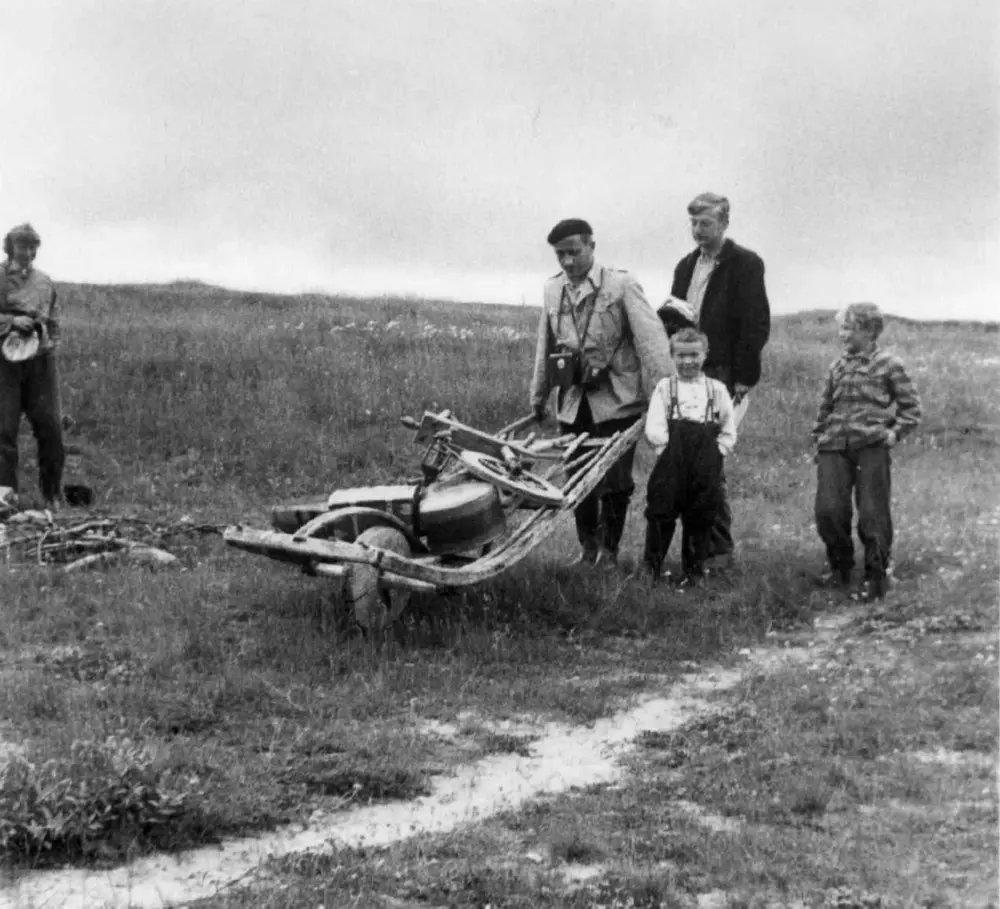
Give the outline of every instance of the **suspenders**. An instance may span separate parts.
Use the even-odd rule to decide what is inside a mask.
[[[706,398],[706,409],[703,422],[707,424],[720,422],[720,415],[715,405],[715,398],[714,391],[711,381],[705,376]],[[669,377],[670,407],[668,414],[668,420],[683,420],[679,406],[678,387],[678,380],[676,375]]]

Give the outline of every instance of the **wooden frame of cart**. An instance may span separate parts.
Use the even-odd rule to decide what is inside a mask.
[[[420,421],[404,417],[403,424],[415,431],[415,442],[425,445],[420,477],[394,485],[348,488],[311,501],[278,506],[272,510],[272,529],[256,529],[236,524],[225,529],[223,539],[233,547],[297,565],[307,574],[339,580],[358,623],[368,630],[377,631],[399,619],[412,593],[462,588],[488,581],[513,567],[549,535],[555,522],[565,511],[571,511],[599,484],[609,469],[638,440],[642,421],[607,439],[591,439],[586,433],[540,438],[532,431],[520,437],[534,420],[527,416],[491,435],[454,419],[449,411],[425,413]]]

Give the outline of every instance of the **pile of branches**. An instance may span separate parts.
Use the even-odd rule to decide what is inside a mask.
[[[197,523],[187,516],[173,521],[118,515],[85,515],[57,512],[21,511],[7,516],[0,525],[0,564],[6,562],[9,567],[22,566],[55,565],[66,571],[76,571],[119,560],[155,566],[164,566],[177,563],[177,557],[165,548],[208,534],[220,534],[225,525]]]

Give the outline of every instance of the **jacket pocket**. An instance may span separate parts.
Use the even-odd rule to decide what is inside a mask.
[[[620,373],[627,374],[639,373],[641,370],[641,361],[630,338],[623,338],[612,360],[613,368]]]
[[[577,349],[577,341],[573,326],[572,316],[564,313],[561,318],[559,310],[548,314],[550,330],[555,346],[567,349]]]
[[[595,320],[599,320],[600,336],[598,340],[605,358],[616,372],[623,374],[638,372],[641,364],[632,342],[623,308],[619,302],[612,301],[602,306],[600,302],[594,316]]]

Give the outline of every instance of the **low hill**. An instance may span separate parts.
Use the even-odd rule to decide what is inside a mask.
[[[62,293],[80,292],[117,296],[123,293],[140,297],[167,294],[224,300],[245,303],[259,303],[276,309],[299,306],[303,300],[324,301],[334,307],[342,306],[356,312],[359,306],[370,306],[373,313],[417,308],[429,314],[442,311],[453,315],[457,309],[492,315],[488,318],[520,318],[528,315],[533,318],[538,309],[515,304],[492,304],[465,302],[401,295],[382,295],[365,299],[345,294],[310,292],[287,294],[259,291],[234,290],[195,279],[186,278],[163,283],[132,283],[107,285],[63,282],[59,285]],[[1000,330],[1000,322],[988,320],[916,319],[888,312],[886,320],[906,325],[934,325],[955,328],[966,326],[978,331],[993,332]],[[835,320],[837,309],[804,310],[773,315],[774,321],[790,324],[826,324]]]

